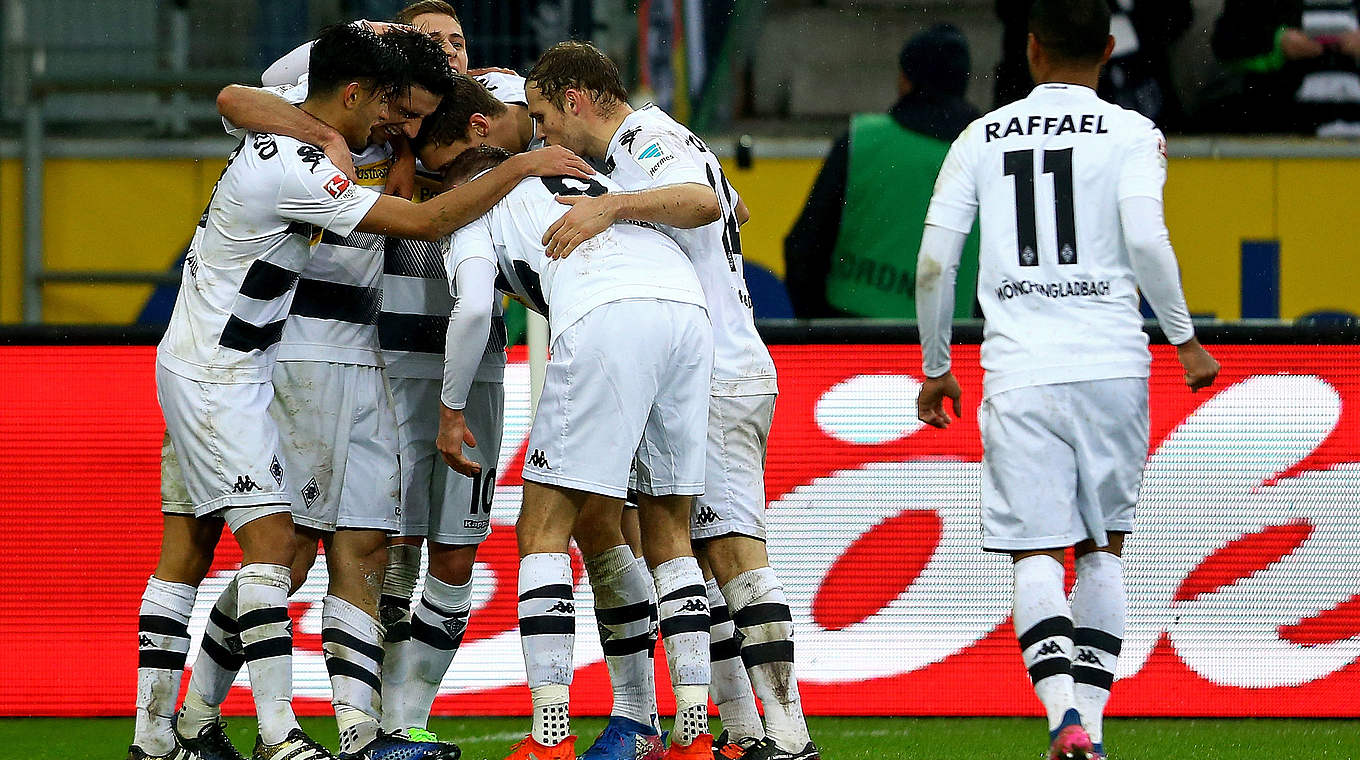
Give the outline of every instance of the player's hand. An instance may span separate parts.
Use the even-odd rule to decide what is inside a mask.
[[[481,466],[464,455],[463,444],[476,448],[476,439],[467,427],[463,411],[449,409],[441,404],[439,429],[436,441],[436,446],[447,465],[462,475],[475,478],[481,471]]]
[[[353,182],[358,183],[358,178],[347,142],[337,133],[334,137],[319,146],[331,163]]]
[[[388,143],[393,147],[394,161],[389,170],[384,193],[409,200],[414,196],[415,190],[416,164],[416,157],[408,142],[404,137],[394,138]]]
[[[1296,28],[1287,28],[1281,33],[1279,42],[1281,51],[1287,60],[1299,60],[1316,58],[1322,55],[1324,51],[1324,46],[1310,37],[1301,30]]]
[[[584,179],[595,173],[594,169],[582,158],[566,148],[559,146],[551,146],[512,156],[510,160],[522,161],[526,176],[552,177],[557,176],[568,176]]]
[[[1184,370],[1184,378],[1187,386],[1193,391],[1212,386],[1220,370],[1220,365],[1200,344],[1196,337],[1191,340],[1177,346],[1177,356]]]
[[[608,228],[615,220],[615,205],[608,195],[596,197],[586,196],[567,196],[557,195],[556,201],[573,207],[551,225],[544,234],[542,241],[546,248],[545,253],[551,259],[565,258],[582,243]]]
[[[473,69],[468,69],[468,75],[475,77],[484,75],[490,73],[498,73],[518,76],[518,73],[514,70],[506,68],[493,66]]]
[[[1349,56],[1354,59],[1360,60],[1360,29],[1349,31],[1338,36],[1334,44],[1335,48],[1344,54]]]
[[[944,407],[945,398],[951,399],[955,417],[962,416],[961,397],[961,387],[951,371],[943,375],[935,378],[927,378],[922,384],[917,401],[918,419],[927,424],[940,429],[946,428],[952,421]]]

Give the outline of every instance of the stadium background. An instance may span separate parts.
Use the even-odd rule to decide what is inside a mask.
[[[0,60],[0,320],[0,542],[0,715],[128,715],[132,708],[136,600],[155,559],[160,421],[152,390],[150,345],[174,295],[165,286],[232,144],[214,132],[210,95],[229,80],[247,81],[267,49],[286,50],[326,19],[388,16],[375,3],[299,2],[305,22],[290,21],[297,38],[262,33],[250,2],[6,1]],[[1038,715],[1007,622],[1009,587],[1003,561],[978,552],[975,497],[980,444],[969,416],[947,436],[920,429],[911,412],[920,363],[910,326],[781,323],[782,242],[846,113],[886,108],[897,47],[911,32],[942,19],[961,24],[974,49],[973,102],[987,106],[996,35],[988,1],[692,3],[639,3],[559,2],[558,26],[569,33],[585,17],[628,59],[630,75],[700,125],[755,215],[742,234],[756,307],[775,349],[783,389],[770,448],[771,543],[796,611],[808,711],[822,715]],[[1226,368],[1213,393],[1185,393],[1170,351],[1157,349],[1153,385],[1154,442],[1140,530],[1129,549],[1132,614],[1112,715],[1360,717],[1360,358],[1343,315],[1360,313],[1360,243],[1346,225],[1360,201],[1360,146],[1352,142],[1173,136],[1166,209],[1193,313],[1232,324],[1202,329]],[[457,714],[518,714],[527,708],[508,589],[528,393],[522,348],[511,369],[505,454],[469,643],[445,683],[437,710]],[[532,61],[534,36],[509,21],[553,3],[463,3],[474,65]],[[315,623],[321,576],[316,573],[295,601],[300,710],[324,714],[328,697]],[[598,643],[578,636],[578,706],[587,713],[607,711]],[[1197,2],[1196,30],[1177,52],[1190,76],[1205,76],[1203,38],[1219,3]],[[968,396],[979,397],[975,348],[963,347],[957,357]],[[709,11],[687,38],[664,14]],[[671,44],[639,55],[638,30]],[[236,560],[226,541],[209,588]],[[740,134],[754,136],[753,160],[738,160]],[[859,87],[836,86],[853,66]],[[239,687],[228,706],[250,711]],[[986,689],[938,688],[962,682],[988,684]]]

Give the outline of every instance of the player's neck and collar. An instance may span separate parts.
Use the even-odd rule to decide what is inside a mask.
[[[628,118],[636,111],[626,103],[620,103],[613,113],[601,122],[601,129],[594,137],[603,139],[603,143],[599,145],[599,153],[595,152],[594,145],[591,152],[592,156],[600,160],[606,160],[609,156],[618,146]]]
[[[1083,61],[1068,60],[1057,56],[1046,50],[1031,33],[1027,40],[1027,57],[1031,77],[1036,84],[1035,93],[1049,85],[1057,86],[1048,89],[1060,89],[1062,85],[1071,88],[1085,88],[1093,93],[1097,90],[1101,71],[1113,49],[1114,40],[1112,36],[1107,38],[1106,48],[1099,60]]]

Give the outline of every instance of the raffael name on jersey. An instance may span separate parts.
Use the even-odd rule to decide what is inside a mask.
[[[1019,117],[1012,117],[1007,123],[1003,133],[1001,121],[985,123],[985,142],[1017,135],[1050,134],[1057,135],[1082,133],[1087,134],[1109,134],[1103,123],[1103,115],[1083,114],[1079,116],[1066,114],[1060,117],[1053,116],[1047,117],[1032,115],[1023,120]]]
[[[1037,294],[1053,298],[1101,296],[1109,295],[1111,291],[1111,281],[1074,281],[1042,283],[1025,280],[1014,282],[1007,280],[994,290],[998,300],[1005,301],[1022,295]]]

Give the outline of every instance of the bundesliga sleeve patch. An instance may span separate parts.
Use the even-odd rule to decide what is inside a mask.
[[[646,143],[636,156],[636,160],[649,175],[654,178],[665,165],[675,160],[676,156],[658,140],[653,140]]]
[[[342,199],[352,192],[352,182],[342,174],[336,174],[327,181],[324,186],[324,190],[335,199]]]

